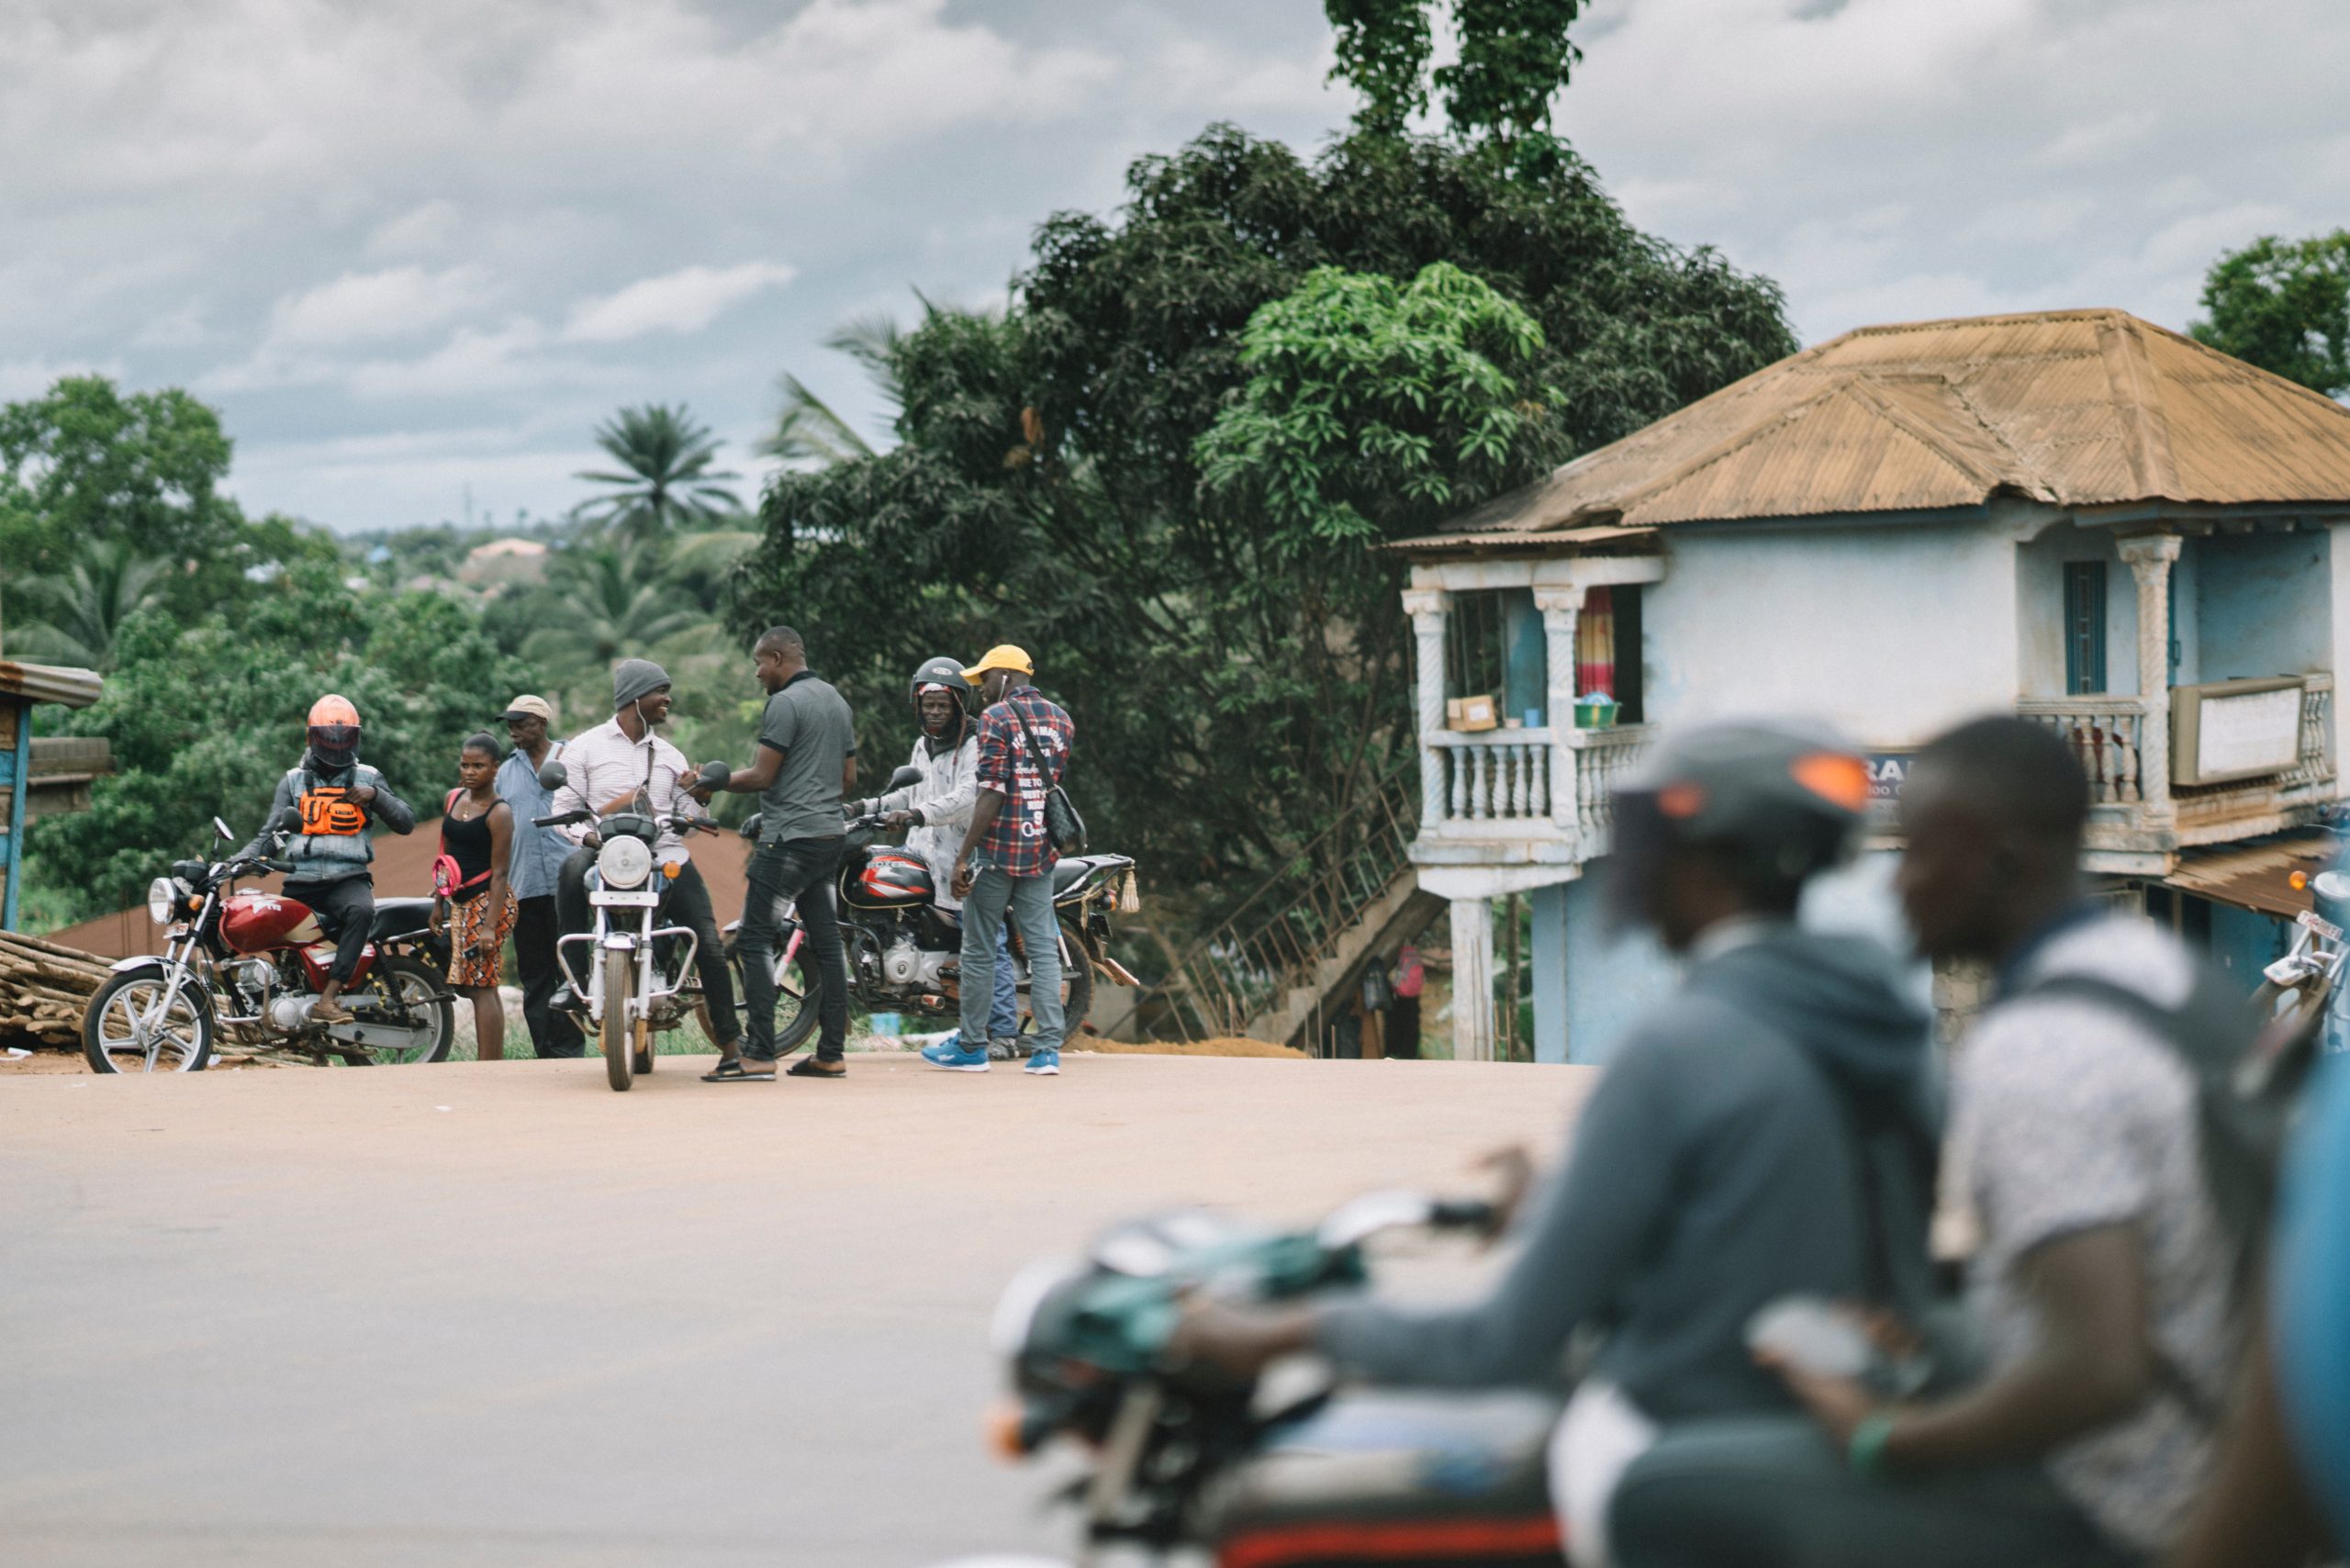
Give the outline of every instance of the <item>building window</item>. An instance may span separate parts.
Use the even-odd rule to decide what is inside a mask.
[[[2064,604],[2066,692],[2073,695],[2099,694],[2107,692],[2106,607],[2107,564],[2102,562],[2070,562],[2064,564]]]

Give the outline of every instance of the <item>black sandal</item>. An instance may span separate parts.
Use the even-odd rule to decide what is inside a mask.
[[[722,1061],[711,1071],[702,1075],[702,1081],[708,1082],[745,1081],[773,1081],[776,1077],[773,1062],[751,1062],[740,1056]]]
[[[845,1063],[840,1064],[837,1070],[827,1071],[816,1065],[822,1058],[813,1056],[801,1058],[786,1070],[787,1076],[831,1080],[844,1079],[846,1075]]]

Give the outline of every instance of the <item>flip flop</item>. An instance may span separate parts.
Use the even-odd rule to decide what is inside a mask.
[[[739,1057],[722,1062],[711,1071],[702,1075],[702,1081],[708,1082],[747,1081],[773,1081],[777,1075],[772,1062],[751,1063]]]
[[[837,1071],[826,1071],[813,1064],[820,1058],[809,1057],[800,1059],[785,1071],[788,1076],[835,1081],[845,1078],[846,1074],[845,1063]]]

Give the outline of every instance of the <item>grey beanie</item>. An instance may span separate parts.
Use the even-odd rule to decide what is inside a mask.
[[[630,658],[620,662],[615,667],[613,680],[613,708],[616,711],[630,705],[644,696],[672,684],[665,670],[656,663],[646,659]]]

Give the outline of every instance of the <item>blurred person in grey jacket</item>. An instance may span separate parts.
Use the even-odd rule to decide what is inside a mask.
[[[1623,1470],[1675,1424],[1715,1416],[1796,1409],[1785,1384],[1753,1361],[1745,1331],[1758,1310],[1792,1294],[1872,1299],[1917,1310],[1930,1286],[1926,1247],[1940,1123],[1924,1011],[1905,994],[1893,951],[1869,939],[1801,931],[1794,919],[1806,883],[1849,854],[1869,794],[1864,762],[1830,736],[1792,726],[1721,723],[1668,738],[1617,792],[1611,897],[1619,921],[1648,926],[1688,965],[1680,987],[1635,1026],[1582,1110],[1559,1171],[1532,1188],[1513,1232],[1516,1258],[1490,1294],[1460,1305],[1419,1309],[1371,1297],[1302,1309],[1243,1311],[1197,1300],[1177,1338],[1194,1356],[1246,1372],[1286,1352],[1318,1351],[1342,1373],[1384,1386],[1559,1385],[1572,1337],[1585,1328],[1603,1336],[1595,1362],[1573,1394],[1550,1448],[1550,1491],[1575,1564],[1607,1562],[1606,1506]]]

